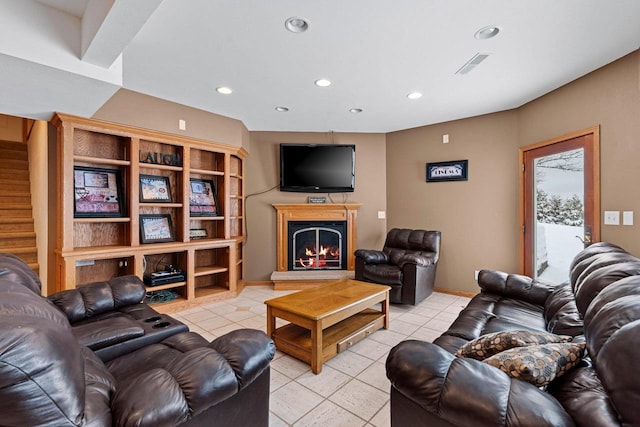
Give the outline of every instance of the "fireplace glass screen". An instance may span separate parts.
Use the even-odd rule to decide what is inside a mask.
[[[346,222],[342,221],[327,222],[323,221],[291,221],[289,225],[289,270],[345,269],[346,250]]]

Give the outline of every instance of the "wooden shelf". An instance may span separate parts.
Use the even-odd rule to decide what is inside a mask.
[[[73,223],[126,223],[132,220],[128,217],[111,217],[107,218],[73,218]]]
[[[155,203],[141,203],[140,202],[139,207],[143,208],[144,207],[154,207],[173,208],[180,208],[184,205],[180,203],[157,203],[153,202]]]
[[[191,215],[190,220],[209,221],[224,221],[226,217],[222,216],[192,216]]]
[[[190,169],[190,173],[193,174],[205,175],[214,176],[224,176],[225,173],[220,171],[207,170],[201,169]]]
[[[87,156],[74,156],[74,162],[79,163],[86,163],[106,165],[119,166],[127,166],[131,165],[131,161],[125,160],[112,159],[104,158],[91,157]]]
[[[139,164],[139,168],[142,169],[152,169],[168,171],[174,171],[179,172],[183,171],[183,167],[177,166],[173,166],[160,164],[156,164],[140,162]]]
[[[228,268],[223,266],[217,266],[213,265],[215,266],[206,266],[196,267],[195,270],[194,275],[197,277],[207,275],[220,273],[228,271]]]
[[[187,282],[174,282],[176,283],[171,283],[163,285],[156,286],[150,287],[152,286],[146,286],[145,288],[147,292],[157,291],[171,289],[182,287],[186,286]]]
[[[57,113],[51,123],[58,128],[58,140],[55,146],[56,172],[60,178],[57,189],[59,196],[55,207],[57,214],[56,261],[49,264],[55,271],[57,290],[73,289],[92,280],[106,280],[122,274],[134,274],[142,278],[145,272],[145,262],[158,262],[164,258],[185,271],[186,281],[148,288],[148,292],[176,289],[181,297],[161,306],[185,308],[203,300],[228,298],[237,295],[238,281],[244,276],[242,259],[243,251],[238,249],[243,239],[236,224],[244,215],[244,182],[242,178],[246,153],[244,149],[207,141]],[[100,218],[74,218],[75,193],[74,188],[74,170],[76,165],[97,166],[110,166],[121,171],[122,203],[126,206],[128,217]],[[216,188],[218,213],[232,213],[234,218],[227,216],[190,216],[189,202],[190,179],[196,177],[211,179]],[[141,244],[139,215],[146,213],[171,214],[176,242]],[[148,174],[165,176],[169,181],[173,198],[171,203],[139,202],[140,186],[139,176]],[[205,228],[208,238],[189,240],[189,228]],[[144,162],[139,153],[152,153],[154,159],[163,159],[161,164]]]

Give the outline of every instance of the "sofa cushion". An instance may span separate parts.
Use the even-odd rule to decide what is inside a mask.
[[[555,343],[513,348],[484,359],[483,362],[498,368],[511,377],[526,381],[537,386],[543,386],[547,385],[556,378],[567,372],[581,361],[586,345],[583,341],[582,343]]]
[[[558,343],[570,341],[571,337],[567,336],[562,336],[542,331],[505,331],[487,334],[469,342],[460,348],[456,353],[456,357],[464,357],[482,360],[512,348],[541,344]]]
[[[29,287],[0,278],[0,364],[0,410],[3,425],[81,425],[85,398],[85,381],[80,347],[72,333],[65,315]]]
[[[583,320],[577,308],[573,291],[570,285],[566,284],[555,289],[547,299],[544,306],[544,318],[547,324],[547,330],[556,334],[563,335],[575,336],[583,334],[584,330]]]
[[[367,280],[382,284],[397,285],[402,285],[402,272],[398,266],[390,264],[369,264],[364,266],[363,276]]]
[[[616,411],[613,407],[611,401],[597,375],[593,367],[583,361],[580,365],[555,380],[548,386],[546,391],[555,397],[575,421],[578,426],[615,426],[620,425]]]

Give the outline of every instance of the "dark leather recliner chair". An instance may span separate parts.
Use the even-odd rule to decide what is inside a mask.
[[[234,330],[209,342],[169,316],[159,314],[138,300],[145,294],[140,280],[131,276],[67,291],[45,299],[40,293],[40,280],[22,261],[11,255],[0,253],[0,426],[88,426],[102,427],[149,426],[267,426],[269,422],[270,363],[275,351],[274,343],[263,331],[247,329]],[[170,332],[155,333],[149,325],[155,325]],[[144,322],[155,312],[160,322]]]
[[[359,249],[355,251],[355,279],[368,282],[391,286],[390,302],[415,305],[423,300],[433,292],[441,238],[441,231],[436,231],[401,229],[395,228],[389,231],[382,251]]]

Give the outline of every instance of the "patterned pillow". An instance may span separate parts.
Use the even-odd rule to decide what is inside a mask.
[[[567,372],[580,362],[585,350],[586,344],[582,343],[559,343],[536,345],[510,349],[483,360],[483,362],[498,368],[511,377],[526,381],[539,387],[547,385],[553,380]]]
[[[555,343],[567,342],[571,340],[571,336],[562,336],[547,332],[541,331],[519,331],[513,330],[487,334],[469,342],[463,346],[456,352],[456,356],[461,357],[472,358],[478,360],[482,360],[509,349],[517,347],[525,347],[531,345]]]

